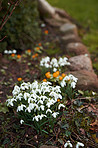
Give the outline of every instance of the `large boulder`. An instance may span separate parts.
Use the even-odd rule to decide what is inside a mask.
[[[82,70],[78,71],[71,71],[66,73],[71,73],[72,74],[76,77],[78,78],[77,87],[77,89],[84,90],[90,90],[98,92],[98,80],[97,75],[93,72],[92,72],[85,70]]]
[[[84,55],[78,55],[80,56],[75,56],[70,58],[69,61],[71,64],[69,65],[69,69],[72,71],[77,71],[82,70],[93,71],[92,64],[92,62],[90,58]]]
[[[61,37],[61,42],[66,46],[68,46],[66,45],[70,43],[81,42],[81,40],[77,35],[73,34],[68,34],[66,35]]]
[[[69,43],[66,48],[67,52],[72,53],[76,55],[80,55],[87,54],[89,55],[89,53],[86,46],[82,43],[76,42],[78,43]]]
[[[64,23],[63,20],[63,18],[62,20],[55,18],[45,18],[45,20],[44,18],[45,22],[49,24],[50,26],[55,27],[59,27]],[[67,24],[69,21],[66,19],[64,19],[64,20]]]
[[[60,27],[60,32],[67,34],[68,33],[72,33],[76,35],[78,35],[77,26],[74,24],[70,23],[66,23],[61,26]]]

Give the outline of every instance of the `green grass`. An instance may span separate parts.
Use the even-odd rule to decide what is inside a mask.
[[[98,0],[46,0],[53,6],[58,7],[65,10],[65,11],[69,13],[71,17],[75,19],[85,28],[89,27],[87,28],[91,29],[87,33],[83,35],[83,42],[87,47],[88,45],[88,49],[92,56],[96,58],[98,55]],[[97,70],[98,72],[98,67],[97,63],[94,63],[94,66]]]

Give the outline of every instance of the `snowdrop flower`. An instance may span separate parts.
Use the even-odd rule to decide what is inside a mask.
[[[39,117],[41,121],[43,117],[48,117],[46,115],[42,114],[39,116]]]
[[[25,109],[25,113],[27,110],[30,114],[31,110],[30,107],[28,107]]]
[[[38,123],[39,119],[39,116],[35,116],[34,118],[33,116],[33,122],[35,119]]]
[[[20,93],[16,98],[16,100],[20,100],[20,102],[23,97],[22,93]]]
[[[66,107],[62,104],[59,104],[58,109],[60,110],[61,107],[65,108]]]
[[[76,147],[77,148],[81,147],[79,146],[84,147],[84,144],[79,142],[77,142]]]
[[[62,87],[66,86],[66,83],[64,79],[63,79],[60,84]]]
[[[24,122],[24,120],[21,119],[20,122],[22,125]]]
[[[55,119],[56,117],[59,113],[58,112],[54,112],[52,115]]]
[[[46,111],[46,115],[48,112],[51,113],[53,112],[49,109],[47,109]]]
[[[10,54],[12,54],[12,51],[10,50],[7,52]]]
[[[96,95],[96,93],[92,91],[92,95]]]
[[[18,94],[19,94],[20,90],[20,87],[16,85],[15,84],[14,91],[13,89],[12,93],[14,96]]]
[[[25,92],[24,95],[24,99],[27,100],[30,96],[30,94]]]
[[[7,54],[8,54],[8,50],[5,50],[4,53]]]
[[[53,68],[53,72],[56,72],[58,70],[55,68]]]
[[[17,113],[19,111],[23,111],[23,108],[26,108],[26,106],[22,104],[21,105],[17,107]]]
[[[18,52],[15,50],[11,51],[15,54]]]
[[[7,102],[7,106],[10,106],[8,105],[13,106],[14,106],[13,101],[16,101],[16,99],[12,98],[13,99],[8,99]]]
[[[61,93],[60,86],[57,86],[52,89],[52,90],[56,92],[57,93]]]
[[[66,148],[67,146],[72,147],[72,145],[70,141],[69,140],[65,143],[64,147]]]
[[[77,82],[78,78],[77,78],[71,74],[70,73],[69,78],[75,82]]]
[[[72,88],[75,88],[76,84],[75,82],[72,82],[71,85]]]
[[[21,89],[22,90],[29,89],[29,87],[27,83],[23,82],[20,87]]]
[[[42,22],[41,27],[45,27],[47,25],[43,23]]]
[[[45,111],[44,110],[44,105],[42,105],[40,106],[41,110]]]

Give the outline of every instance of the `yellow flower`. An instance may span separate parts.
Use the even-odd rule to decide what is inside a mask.
[[[60,82],[63,78],[61,75],[59,78]]]
[[[21,57],[21,55],[17,55],[17,58],[20,59]]]
[[[38,47],[36,47],[36,50],[40,50],[40,48]]]
[[[10,55],[13,57],[16,55],[13,53]]]
[[[62,72],[62,77],[65,77],[67,75],[63,73]]]
[[[52,77],[51,76],[50,72],[48,72],[44,75],[48,78]]]
[[[37,45],[42,46],[42,44],[40,43]]]
[[[26,51],[29,53],[31,53],[31,50],[29,49]]]
[[[60,99],[57,99],[57,102],[60,102]]]
[[[48,30],[45,30],[44,33],[47,34],[48,34]]]
[[[55,71],[57,72],[53,73],[53,77],[55,78],[59,76],[59,71]]]
[[[16,79],[19,81],[22,81],[22,78],[20,77]]]
[[[45,79],[43,79],[43,82],[47,82],[47,80]]]

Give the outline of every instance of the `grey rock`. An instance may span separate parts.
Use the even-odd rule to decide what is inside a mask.
[[[76,35],[78,35],[77,26],[74,24],[68,23],[66,23],[61,26],[60,27],[60,31],[64,33],[72,33]]]
[[[79,55],[88,54],[88,56],[90,56],[86,46],[83,44],[78,42],[76,43],[69,43],[66,48],[67,52],[70,53],[70,52],[76,54],[74,55]]]
[[[82,70],[93,71],[92,64],[92,62],[90,58],[84,55],[78,55],[80,56],[75,56],[70,58],[69,61],[71,64],[69,65],[69,69],[72,71],[77,71]]]
[[[60,20],[59,20],[52,18],[47,18],[46,17],[45,22],[54,27],[59,27],[64,23]],[[70,22],[66,19],[63,20],[67,22],[65,23]]]
[[[68,43],[81,42],[80,38],[76,35],[72,34],[67,34],[69,35],[66,35],[62,37],[61,36],[61,41],[64,45],[65,44],[66,47]]]

